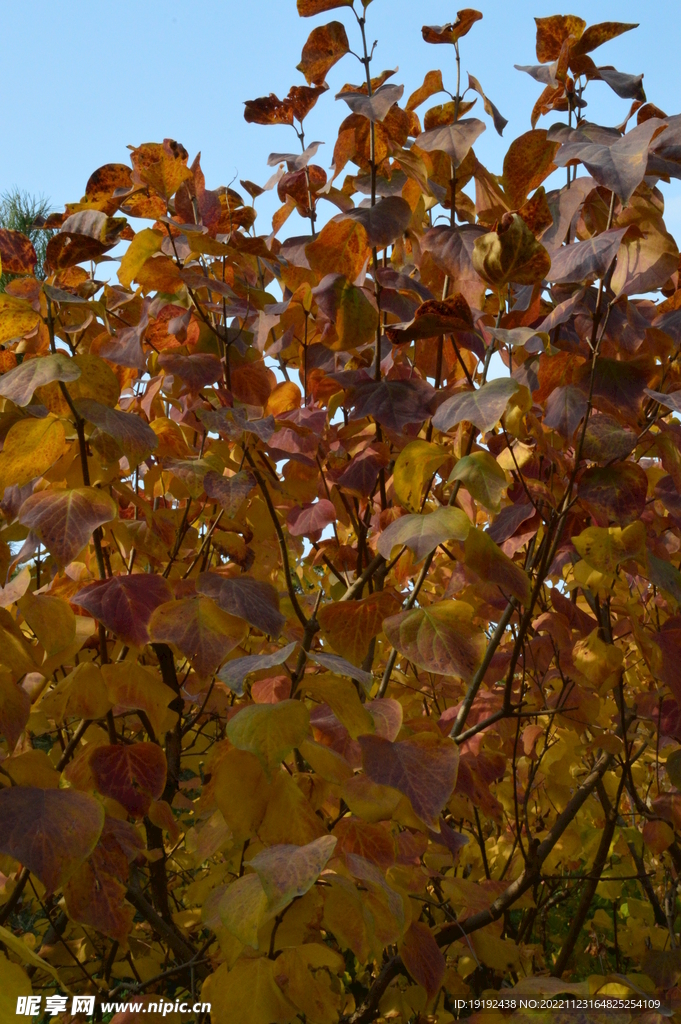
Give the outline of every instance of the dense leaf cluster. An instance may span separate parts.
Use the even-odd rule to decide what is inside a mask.
[[[443,62],[406,101],[391,71],[372,77],[365,8],[344,0],[297,0],[302,17],[340,8],[337,20],[313,28],[298,67],[308,83],[245,103],[248,122],[292,125],[301,153],[273,153],[268,184],[207,189],[200,162],[173,140],[132,147],[129,163],[109,163],[92,173],[82,199],[46,220],[45,280],[35,277],[36,250],[23,232],[0,229],[1,268],[11,276],[0,298],[0,563],[0,871],[0,1003],[9,1020],[18,996],[36,992],[201,995],[215,1024],[451,1021],[463,998],[505,994],[676,999],[681,966],[677,886],[681,863],[681,366],[681,284],[678,246],[665,227],[661,183],[681,176],[681,121],[646,101],[641,78],[593,62],[597,47],[635,26],[560,16],[537,19],[537,65],[521,67],[543,87],[527,132],[510,143],[500,176],[483,167],[473,149],[489,118],[500,134],[507,123],[473,75],[461,93],[459,44],[482,15],[464,9],[453,24],[422,29]],[[365,78],[337,95],[345,109],[329,173],[314,162],[319,143],[305,144],[304,120],[326,90],[326,73],[350,51],[351,16]],[[633,102],[622,125],[606,128],[585,119],[585,91],[595,79]],[[281,201],[269,234],[255,231],[257,197],[275,187]],[[308,231],[283,238],[283,225],[295,214]],[[551,111],[563,119],[535,127]]]

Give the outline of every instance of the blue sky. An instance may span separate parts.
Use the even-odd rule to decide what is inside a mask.
[[[127,162],[126,145],[172,137],[183,143],[192,156],[200,149],[208,188],[246,177],[263,184],[270,172],[265,163],[269,152],[295,149],[297,144],[291,128],[248,125],[243,121],[243,101],[273,91],[282,96],[291,84],[305,81],[295,69],[303,43],[314,26],[336,18],[345,21],[352,46],[359,48],[358,32],[351,12],[342,9],[313,19],[299,19],[294,0],[94,0],[24,0],[4,5],[2,54],[4,95],[0,157],[0,191],[14,185],[49,196],[55,209],[82,196],[89,173],[105,162]],[[509,122],[502,140],[489,128],[476,145],[476,153],[492,170],[500,171],[505,150],[514,136],[528,129],[530,111],[540,86],[512,65],[535,62],[533,16],[569,11],[591,22],[606,20],[641,21],[640,28],[603,46],[594,56],[599,64],[612,64],[625,73],[643,73],[648,98],[671,114],[681,108],[681,20],[672,2],[643,4],[632,0],[578,2],[564,8],[538,0],[496,0],[479,5],[485,17],[462,42],[462,72],[472,71]],[[419,27],[454,20],[457,6],[437,0],[375,0],[368,9],[367,35],[378,42],[373,69],[400,67],[393,81],[405,84],[405,96],[420,84],[427,69],[441,68],[451,90],[455,82],[451,48],[424,44]],[[316,160],[329,167],[336,127],[348,109],[334,102],[333,95],[347,81],[361,81],[361,67],[348,55],[329,75],[330,90],[306,122],[308,140],[326,140]],[[603,124],[617,124],[630,104],[617,98],[604,83],[589,86],[587,116]],[[681,182],[665,186],[668,227],[681,238]],[[268,233],[272,204],[266,204],[256,226],[260,233]],[[547,125],[561,116],[556,114],[539,122]]]

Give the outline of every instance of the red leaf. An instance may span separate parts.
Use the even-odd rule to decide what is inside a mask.
[[[167,769],[166,759],[161,747],[154,743],[138,742],[131,745],[105,745],[95,748],[90,757],[89,764],[99,792],[118,801],[131,816],[141,818],[147,813],[153,799],[159,799],[164,791]]]
[[[173,599],[173,591],[166,579],[161,576],[148,573],[137,573],[132,575],[113,577],[107,580],[94,582],[81,590],[71,599],[72,603],[84,608],[127,644],[141,648],[149,641],[148,626],[151,615],[156,607]]]
[[[378,735],[364,735],[357,738],[361,746],[364,770],[371,780],[379,784],[393,787],[408,797],[417,816],[430,825],[434,825],[456,785],[459,757],[458,747],[451,739],[424,732],[393,743]]]
[[[433,998],[439,990],[443,982],[446,965],[444,957],[427,925],[421,922],[414,921],[405,935],[400,948],[400,953],[404,964],[412,978],[425,989],[429,999]]]

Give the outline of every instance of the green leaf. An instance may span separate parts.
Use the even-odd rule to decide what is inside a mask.
[[[474,499],[490,512],[499,512],[501,507],[501,498],[508,485],[505,474],[494,458],[487,451],[479,451],[460,459],[449,477],[449,481],[460,481]]]
[[[255,754],[269,775],[306,737],[309,729],[309,711],[302,702],[295,700],[286,700],[279,703],[270,705],[252,705],[242,708],[228,723],[226,733],[231,743],[237,748]]]

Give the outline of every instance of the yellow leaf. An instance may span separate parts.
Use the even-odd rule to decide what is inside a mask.
[[[68,602],[61,598],[27,593],[20,601],[19,607],[23,616],[37,638],[48,654],[52,655],[69,646],[75,638],[76,630],[76,617]]]
[[[266,811],[271,787],[268,784],[262,765],[255,754],[232,748],[220,762],[215,774],[215,801],[235,839],[238,842],[250,837],[259,826]]]
[[[300,407],[301,401],[301,392],[297,385],[291,381],[283,381],[276,385],[269,397],[265,409],[265,415],[277,415],[294,410]]]
[[[343,974],[345,967],[343,958],[328,947],[317,943],[310,943],[294,948],[285,950],[277,959],[275,963],[278,983],[285,994],[306,1017],[313,1024],[335,1024],[338,1018],[341,1000],[340,993],[331,987],[331,975]]]
[[[23,335],[34,329],[42,321],[39,313],[35,312],[28,301],[3,293],[0,296],[0,344]]]
[[[238,960],[231,970],[224,963],[204,982],[201,1000],[211,1002],[211,1020],[216,1024],[287,1024],[296,1014],[296,1009],[285,997],[275,981],[276,967],[274,962],[266,958]]]
[[[155,732],[159,736],[173,727],[177,719],[177,712],[169,710],[168,706],[175,697],[175,693],[163,683],[157,673],[134,662],[127,661],[114,664],[103,665],[101,670],[108,698],[112,705],[131,710],[143,710],[147,715]]]
[[[100,719],[111,709],[112,703],[108,697],[100,668],[93,663],[86,662],[79,665],[50,691],[43,696],[39,706],[42,711],[59,724],[69,717]]]
[[[374,783],[366,775],[356,775],[343,785],[342,796],[352,813],[369,822],[377,822],[391,819],[402,799],[401,793],[394,788]]]
[[[607,644],[598,637],[598,629],[595,629],[589,636],[577,642],[573,650],[573,662],[580,673],[595,687],[601,687],[610,677],[613,684],[617,681],[623,664],[624,656],[622,650],[611,644]]]
[[[8,486],[14,485],[21,486],[42,475],[53,465],[66,449],[65,432],[62,423],[53,416],[49,415],[42,419],[27,418],[14,423],[8,432],[0,458],[0,494]]]
[[[32,994],[32,987],[30,979],[22,967],[9,960],[4,955],[0,957],[0,1021],[16,1021],[17,1001],[20,996],[28,996]]]
[[[24,941],[4,926],[0,926],[0,941],[23,962],[46,972],[55,979],[60,989],[71,995],[71,991],[55,968],[45,960],[31,950]],[[13,1016],[16,1012],[16,1001],[13,1010]],[[13,1019],[9,1016],[8,1020]]]
[[[447,452],[438,445],[422,440],[414,440],[407,444],[398,456],[394,467],[393,486],[396,499],[406,508],[413,512],[420,512],[427,486],[434,474],[448,458]]]
[[[591,566],[602,573],[615,573],[619,564],[629,559],[645,560],[645,547],[646,529],[643,522],[637,521],[623,529],[619,527],[589,527],[571,539],[578,553]]]
[[[270,797],[264,818],[258,830],[258,836],[264,842],[270,845],[289,844],[299,846],[304,846],[327,833],[322,821],[293,778],[284,771],[279,771],[270,789]]]
[[[123,287],[129,288],[148,258],[161,249],[164,236],[161,232],[148,227],[138,232],[130,243],[121,260],[118,272],[119,281]]]
[[[258,874],[246,874],[228,885],[219,905],[219,915],[224,926],[242,943],[258,950],[258,932],[266,917],[268,901]]]
[[[353,739],[360,735],[374,732],[374,723],[371,716],[361,703],[356,688],[350,680],[328,674],[305,676],[301,686],[315,698],[329,705],[332,711],[347,729]]]
[[[354,776],[353,769],[341,755],[329,747],[323,745],[311,740],[305,740],[300,746],[300,752],[303,757],[311,766],[316,775],[334,784],[341,784]]]

